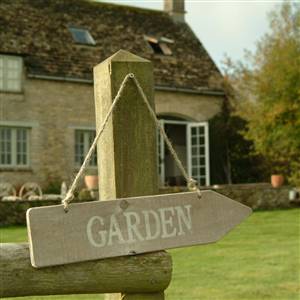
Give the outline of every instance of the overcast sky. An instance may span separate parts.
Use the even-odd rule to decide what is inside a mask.
[[[203,44],[217,64],[221,67],[221,62],[224,58],[225,53],[230,57],[235,60],[242,58],[244,49],[254,50],[255,46],[255,42],[268,30],[267,13],[280,4],[282,0],[267,0],[263,1],[253,0],[242,1],[210,0],[186,0],[186,20]],[[108,2],[135,6],[163,10],[163,0],[103,0],[103,2]]]

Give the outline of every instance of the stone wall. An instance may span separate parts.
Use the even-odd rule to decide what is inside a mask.
[[[0,201],[0,226],[17,225],[26,225],[26,213],[27,209],[34,207],[48,206],[53,205],[60,205],[62,200],[49,200],[27,201]],[[72,203],[84,202],[91,201],[91,198],[87,198],[86,200],[82,200],[74,199]]]
[[[231,198],[232,199],[240,202],[250,207],[255,210],[275,209],[282,208],[290,208],[299,206],[299,203],[290,201],[289,198],[289,192],[292,188],[289,186],[284,186],[280,188],[274,188],[269,184],[245,184],[241,185],[226,185],[217,187],[213,187],[213,190]]]
[[[292,189],[288,186],[283,186],[283,187],[274,189],[268,184],[249,184],[245,185],[227,185],[216,187],[212,187],[212,189],[233,199],[253,208],[255,210],[283,209],[298,207],[300,207],[300,198],[296,201],[292,202],[289,199],[289,191]],[[15,225],[26,225],[26,210],[31,207],[34,207],[60,204],[60,201],[33,201],[11,202],[0,202],[0,226]],[[161,193],[179,192],[185,189],[174,188],[172,189],[162,189]]]
[[[203,187],[202,191],[203,190],[213,190],[230,198],[234,200],[244,204],[250,207],[255,210],[261,210],[278,209],[287,208],[300,207],[300,199],[297,201],[289,201],[289,192],[292,188],[289,186],[283,186],[279,188],[274,188],[269,184],[261,183],[263,184],[250,184],[218,185],[207,187]],[[180,188],[176,187],[174,188],[167,188],[161,189],[161,193],[166,193],[175,192],[186,191],[186,188]]]

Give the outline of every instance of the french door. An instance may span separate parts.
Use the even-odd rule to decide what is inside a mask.
[[[191,123],[187,124],[187,152],[188,170],[188,174],[197,181],[199,185],[210,185],[209,159],[209,150],[208,129],[208,125],[207,121],[202,123]]]
[[[163,120],[159,120],[164,128],[166,124],[167,125],[184,125],[186,128],[186,155],[187,169],[189,176],[197,180],[198,184],[202,186],[205,185],[210,185],[209,158],[209,151],[208,128],[208,122],[193,123],[184,121]],[[166,181],[166,163],[165,165],[166,146],[162,136],[159,132],[157,136],[158,152],[158,167],[160,182],[161,185],[164,185]]]

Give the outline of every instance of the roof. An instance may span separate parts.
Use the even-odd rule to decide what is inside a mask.
[[[198,90],[208,89],[217,91],[220,87],[221,74],[205,49],[187,24],[174,22],[168,14],[162,11],[151,10],[84,0],[0,0],[0,53],[23,55],[27,73],[31,75],[47,76],[83,80],[92,80],[92,67],[113,54],[121,48],[152,61],[154,66],[155,86],[171,88]],[[173,55],[167,56],[154,54],[152,49],[144,38],[145,35],[158,39],[162,37],[175,41],[169,45]],[[69,26],[80,27],[88,30],[96,42],[95,46],[76,45],[68,28]]]

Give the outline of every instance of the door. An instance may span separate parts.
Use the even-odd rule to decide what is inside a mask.
[[[202,122],[200,123],[189,123],[187,126],[187,148],[188,168],[188,172],[191,177],[197,181],[200,186],[206,185],[210,185],[209,160],[209,151],[208,128],[208,122]]]

